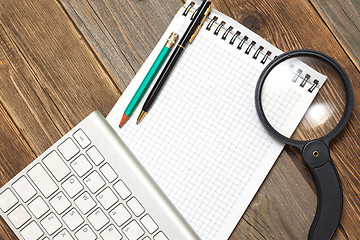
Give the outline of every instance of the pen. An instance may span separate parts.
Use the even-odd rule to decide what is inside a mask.
[[[137,124],[139,124],[147,113],[154,102],[171,71],[175,65],[181,54],[189,42],[191,43],[195,37],[210,11],[210,7],[211,3],[210,1],[204,0],[196,12],[194,17],[190,24],[186,30],[183,36],[176,47],[173,52],[160,75],[151,91],[144,104],[141,112],[137,120]]]
[[[178,34],[173,32],[169,37],[166,42],[153,64],[134,95],[128,105],[124,112],[123,116],[119,125],[120,128],[124,125],[131,116],[142,98],[149,86],[161,67],[163,63],[167,57],[171,49],[176,42],[178,38]]]

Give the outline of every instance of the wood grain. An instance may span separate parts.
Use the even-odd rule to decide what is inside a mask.
[[[333,34],[336,38],[341,44],[345,51],[353,62],[360,72],[360,58],[359,54],[360,50],[360,7],[360,0],[333,0],[327,1],[315,0],[311,0],[311,2],[314,6]]]
[[[178,0],[161,1],[103,0],[47,0],[31,1],[0,1],[0,147],[1,153],[0,180],[3,185],[73,126],[95,109],[99,109],[103,114],[107,114],[121,93],[126,87],[151,51],[182,3]],[[315,186],[311,177],[302,164],[298,150],[286,146],[283,152],[229,239],[305,239],[316,208]],[[267,40],[284,51],[300,48],[309,48],[322,51],[333,57],[342,64],[352,81],[355,99],[360,97],[359,71],[354,67],[355,57],[349,58],[350,54],[336,32],[323,21],[327,9],[322,13],[306,0],[264,0],[213,0],[214,7],[248,26]],[[344,130],[331,144],[331,153],[343,184],[344,194],[344,208],[341,223],[334,239],[360,239],[360,213],[359,160],[360,106],[356,99],[353,113],[349,124]],[[2,219],[1,220],[0,239],[17,239]],[[357,40],[355,35],[347,36],[349,42]]]
[[[95,1],[81,0],[77,1],[65,0],[60,0],[65,9],[68,11],[74,22],[84,35],[98,56],[104,64],[121,89],[124,90],[148,56],[162,35],[171,20],[179,8],[183,4],[178,0],[169,0],[165,5],[160,1],[137,1],[117,0]]]
[[[96,109],[97,105],[104,104],[101,108],[105,113],[109,111],[112,105],[119,95],[119,91],[92,53],[85,42],[81,40],[81,36],[76,30],[59,5],[53,1],[40,1],[34,5],[30,2],[2,2],[0,7],[4,9],[1,20],[1,42],[3,62],[8,66],[10,78],[0,86],[1,99],[5,108],[14,119],[25,137],[29,137],[29,144],[33,144],[31,149],[39,149],[36,154],[40,153],[49,147],[49,143],[53,142],[89,113]],[[48,16],[44,15],[44,11]]]
[[[34,2],[26,0],[22,1],[0,1],[0,62],[0,142],[1,156],[0,179],[2,185],[14,176],[76,124],[95,109],[99,109],[103,114],[107,114],[120,95],[120,91],[96,57],[59,4],[52,0],[42,0]],[[0,239],[17,239],[5,222],[1,218]]]
[[[18,172],[26,166],[26,161],[28,159],[33,159],[35,155],[29,147],[17,127],[13,122],[11,118],[2,105],[0,105],[0,133],[2,137],[0,137],[0,156],[1,160],[0,171],[0,181],[1,186],[3,185],[14,176],[14,173]],[[5,222],[1,218],[0,223],[0,239],[17,239],[15,235]],[[0,75],[2,79],[4,77],[3,73],[3,69],[4,68],[0,67]],[[25,161],[16,161],[16,159],[20,159]]]

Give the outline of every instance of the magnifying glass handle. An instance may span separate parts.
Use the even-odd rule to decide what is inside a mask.
[[[305,145],[302,151],[303,160],[312,175],[316,185],[317,193],[317,206],[316,213],[308,234],[308,240],[327,240],[331,239],[335,232],[341,217],[343,200],[341,182],[337,171],[331,159],[329,149],[327,145],[321,141],[316,140],[310,142]]]

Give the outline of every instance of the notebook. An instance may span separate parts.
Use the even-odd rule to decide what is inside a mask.
[[[229,17],[213,9],[193,42],[188,45],[169,77],[155,103],[141,123],[136,126],[136,119],[146,98],[146,95],[128,122],[120,130],[119,125],[123,112],[172,31],[182,36],[201,1],[194,1],[193,7],[188,0],[179,10],[156,46],[109,114],[107,119],[123,140],[202,239],[211,240],[227,239],[240,219],[282,150],[283,145],[272,138],[261,125],[256,112],[254,99],[255,87],[260,73],[271,60],[282,52],[256,34]],[[296,76],[299,80],[294,82],[294,86],[284,99],[296,112],[296,121],[290,120],[285,116],[274,115],[282,120],[280,128],[285,127],[289,137],[294,130],[325,80],[325,76],[320,75],[300,62],[295,62],[290,71],[289,82]],[[309,78],[305,86],[301,87],[298,81]],[[274,112],[280,111],[281,106],[274,104]],[[312,87],[313,92],[307,91]]]

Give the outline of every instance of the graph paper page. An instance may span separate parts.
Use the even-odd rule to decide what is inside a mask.
[[[110,113],[107,118],[122,139],[202,239],[211,240],[227,239],[240,219],[283,148],[283,145],[275,141],[265,130],[261,124],[256,113],[254,99],[254,92],[257,80],[266,64],[259,63],[264,55],[259,55],[258,59],[252,59],[256,49],[260,45],[271,51],[273,56],[281,53],[281,51],[230,18],[214,10],[192,43],[188,45],[169,77],[155,103],[141,123],[136,125],[136,119],[147,96],[145,96],[130,120],[120,129],[118,126],[125,109],[171,32],[183,33],[190,22],[191,12],[186,17],[182,15],[184,6],[179,11],[155,48]],[[228,44],[232,34],[224,40],[220,38],[227,28],[221,29],[218,35],[214,35],[215,25],[210,30],[206,30],[206,26],[215,14],[219,18],[218,22],[225,21],[257,43],[253,50],[248,55],[244,53],[249,44],[250,40],[238,51],[237,46],[244,35],[236,39],[234,45]],[[289,93],[283,100],[291,99],[299,122],[316,93],[311,94],[296,87],[295,94]],[[285,120],[284,125],[286,125],[286,116],[277,116]],[[289,127],[294,131],[296,124]],[[195,0],[197,7],[201,2]]]

